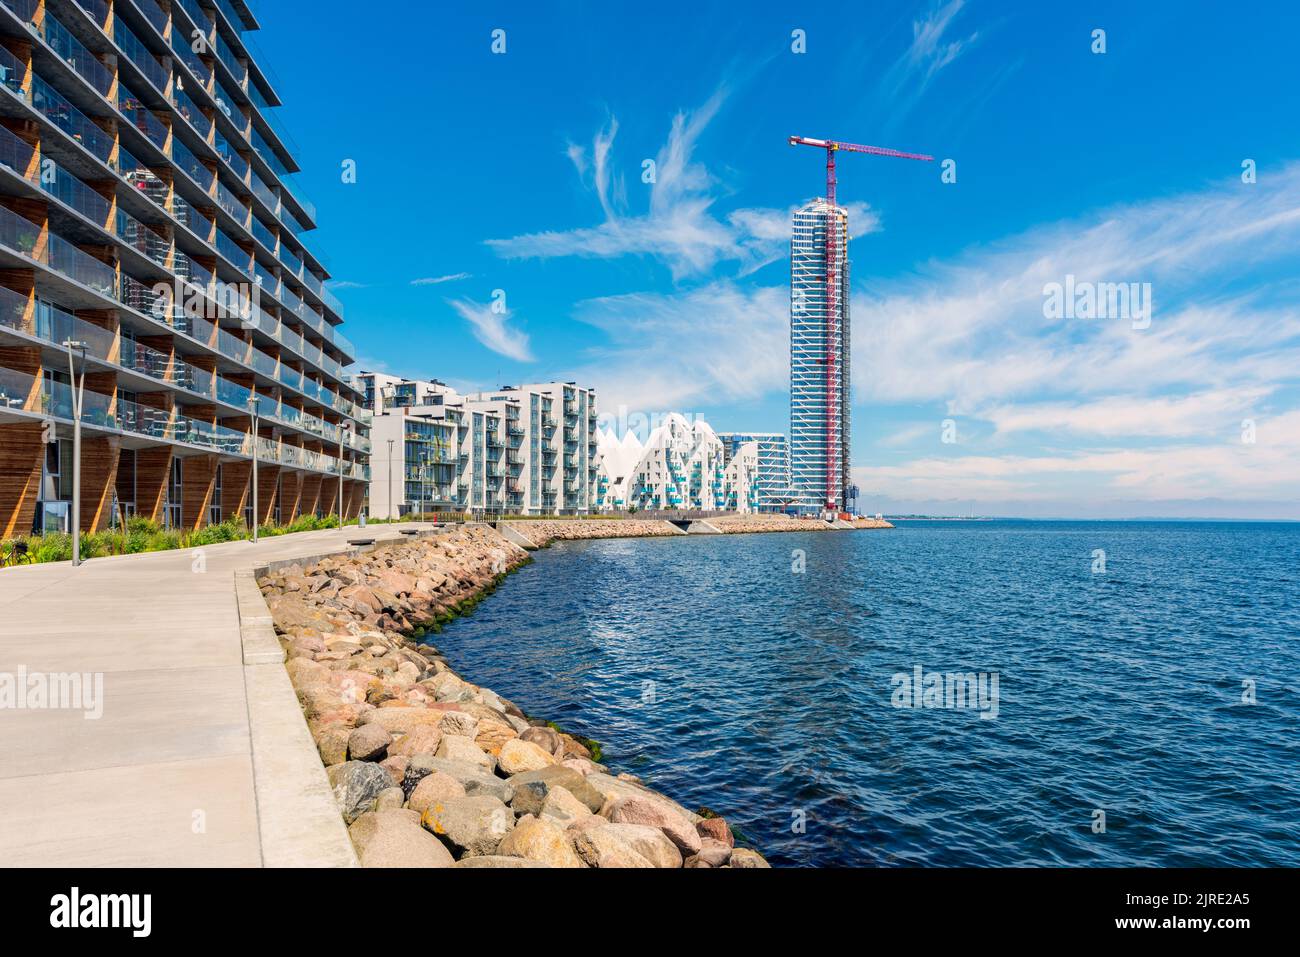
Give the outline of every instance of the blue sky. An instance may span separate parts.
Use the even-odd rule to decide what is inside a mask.
[[[599,387],[603,410],[699,413],[718,429],[785,431],[788,425],[788,222],[790,210],[825,190],[822,153],[786,145],[790,133],[889,146],[956,161],[956,183],[942,183],[940,165],[840,154],[840,200],[852,212],[854,473],[868,510],[1113,517],[1156,515],[1300,518],[1300,95],[1293,45],[1300,21],[1295,4],[950,2],[774,4],[672,4],[385,4],[382,18],[359,24],[356,4],[319,0],[306,17],[301,3],[257,4],[264,30],[254,36],[286,106],[279,111],[304,169],[299,182],[321,213],[313,244],[333,271],[362,367],[474,386],[572,377]],[[1151,283],[1151,321],[1049,318],[1043,307],[1046,284],[1078,281]],[[506,53],[492,54],[492,30],[505,29]],[[343,183],[343,161],[356,161],[357,182]],[[793,30],[805,31],[806,53],[792,51]],[[655,160],[656,182],[643,183],[643,161]],[[1255,161],[1256,182],[1243,182],[1243,160]],[[1105,30],[1105,53],[1093,53],[1095,29]],[[506,313],[492,312],[494,290],[503,290]]]

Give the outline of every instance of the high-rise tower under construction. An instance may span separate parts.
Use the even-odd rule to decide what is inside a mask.
[[[802,506],[809,509],[846,509],[850,467],[849,444],[850,342],[848,233],[847,212],[819,198],[794,212],[791,253],[790,392],[791,411],[790,440],[791,483],[803,496]],[[827,237],[833,222],[835,231],[834,256],[827,256]],[[837,281],[828,283],[828,270]]]

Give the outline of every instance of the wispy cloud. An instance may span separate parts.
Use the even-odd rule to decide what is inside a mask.
[[[612,409],[622,404],[640,410],[691,409],[707,403],[750,401],[784,387],[788,378],[787,348],[788,292],[781,288],[747,289],[732,281],[718,281],[679,295],[642,293],[585,300],[575,307],[574,317],[605,332],[612,344],[593,351],[589,364],[577,371],[581,381],[591,381],[599,390],[602,407]]]
[[[613,116],[595,136],[590,150],[571,142],[566,151],[579,174],[593,189],[605,220],[599,225],[568,230],[553,230],[488,241],[488,245],[505,258],[547,258],[571,256],[605,258],[647,254],[665,262],[675,279],[705,274],[722,262],[736,262],[740,274],[749,273],[783,255],[788,247],[792,209],[741,208],[722,215],[713,211],[721,185],[694,155],[698,142],[727,99],[727,88],[723,86],[696,110],[675,115],[667,138],[655,159],[655,181],[651,186],[646,213],[627,214],[624,181],[611,174],[611,157],[619,125]],[[879,228],[878,218],[862,203],[850,208],[851,223],[856,235]]]
[[[467,272],[456,273],[434,277],[427,277],[411,280],[410,285],[415,286],[427,286],[434,285],[471,278],[471,274]]]
[[[341,290],[367,288],[369,284],[346,280],[335,280],[331,279],[326,282],[326,286],[334,290]]]
[[[519,329],[510,327],[510,313],[494,311],[493,304],[483,304],[467,299],[447,300],[457,313],[470,324],[474,336],[484,346],[494,352],[520,362],[534,362],[528,335]]]
[[[964,0],[949,0],[932,7],[924,17],[913,21],[911,42],[882,76],[878,89],[878,99],[889,104],[887,129],[897,127],[923,97],[934,79],[965,52],[977,43],[980,37],[978,32],[955,38],[949,35],[950,29],[964,6]]]

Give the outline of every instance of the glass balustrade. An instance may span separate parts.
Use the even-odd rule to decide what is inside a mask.
[[[156,0],[135,0],[135,5],[157,30],[160,35],[165,35],[168,20],[168,16],[160,7]]]
[[[129,59],[145,76],[158,91],[165,93],[168,85],[168,76],[158,61],[119,17],[113,24],[113,40]]]
[[[251,254],[243,249],[227,234],[219,226],[215,232],[215,248],[242,272],[251,275],[250,268]]]
[[[109,11],[107,0],[76,0],[77,4],[84,10],[101,29],[107,23]]]
[[[172,157],[178,167],[206,193],[210,193],[215,178],[215,173],[201,163],[195,154],[178,139],[172,138]]]
[[[130,121],[132,125],[142,133],[161,150],[166,150],[168,131],[158,118],[143,103],[122,84],[119,94],[119,109]]]
[[[224,210],[234,219],[242,225],[246,225],[250,215],[249,207],[230,189],[218,179],[215,188],[213,197],[219,206]]]
[[[215,45],[217,56],[227,67],[241,86],[247,82],[248,72],[247,67],[240,62],[238,56],[225,39],[223,35],[218,31]]]
[[[279,212],[279,201],[257,173],[254,170],[250,180],[253,193],[273,212]]]
[[[106,164],[112,151],[113,141],[111,137],[86,117],[61,94],[40,77],[34,73],[31,80],[30,101],[33,107],[73,139]]]
[[[110,217],[111,203],[68,171],[52,161],[46,161],[46,173],[41,178],[41,186],[48,193],[101,227],[106,227]]]
[[[241,183],[248,178],[249,164],[234,148],[222,134],[218,132],[215,138],[215,146],[225,161],[236,174]]]
[[[31,15],[21,14],[35,33],[43,38],[58,55],[103,96],[108,97],[113,83],[112,73],[57,19],[51,15],[48,9],[39,23],[34,23],[34,6]],[[6,0],[11,9],[15,4]]]
[[[269,251],[274,252],[276,245],[276,236],[255,216],[251,218],[251,231],[254,237]]]
[[[206,143],[213,129],[213,120],[205,114],[184,89],[177,87],[173,94],[173,101],[179,113],[200,135]]]
[[[32,165],[35,154],[35,149],[15,135],[6,128],[0,127],[0,163],[8,167],[24,178],[36,178]]]

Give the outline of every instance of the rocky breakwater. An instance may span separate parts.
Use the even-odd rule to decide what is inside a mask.
[[[747,513],[723,516],[707,519],[708,523],[724,533],[793,532],[824,531],[832,530],[828,523],[819,519],[800,519],[781,514]]]
[[[670,536],[680,534],[680,530],[667,521],[627,519],[608,519],[530,520],[504,523],[513,531],[523,536],[536,547],[542,548],[555,541],[603,538],[646,537]]]
[[[286,666],[360,861],[364,866],[445,867],[767,867],[757,852],[734,847],[733,833],[721,817],[703,818],[625,774],[612,774],[581,740],[525,713],[514,703],[457,675],[434,647],[414,642],[407,636],[464,610],[528,557],[488,527],[465,527],[431,538],[327,558],[309,567],[293,565],[262,578],[261,587],[287,653]]]
[[[852,523],[854,528],[861,529],[890,529],[894,528],[893,524],[885,520],[865,517],[858,517]]]

